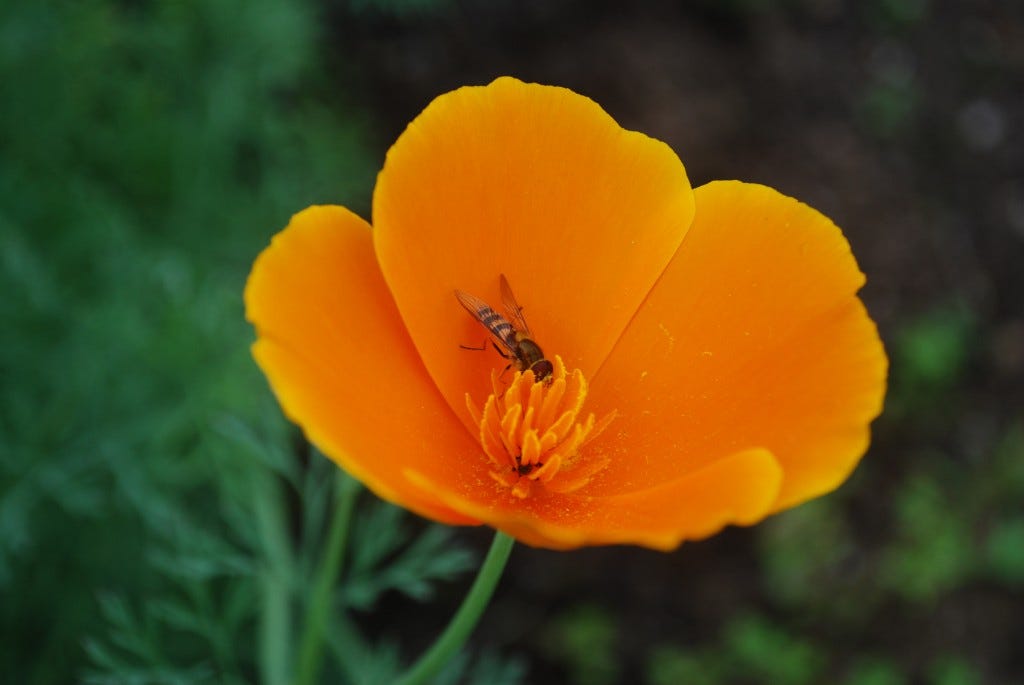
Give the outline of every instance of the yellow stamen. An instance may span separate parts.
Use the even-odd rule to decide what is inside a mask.
[[[500,388],[498,372],[492,372],[492,392],[480,410],[467,393],[466,402],[472,420],[480,426],[480,443],[495,470],[489,473],[495,481],[508,488],[516,497],[526,498],[536,486],[560,493],[570,492],[584,486],[591,477],[608,465],[610,458],[595,454],[581,455],[581,449],[603,431],[614,418],[615,412],[611,412],[598,421],[592,413],[582,420],[580,415],[588,389],[586,380],[578,368],[569,375],[561,358],[554,356],[552,376],[537,382],[532,371],[516,372],[507,388]]]

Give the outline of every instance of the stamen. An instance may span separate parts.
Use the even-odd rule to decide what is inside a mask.
[[[592,413],[582,418],[581,413],[588,389],[587,381],[579,369],[569,374],[562,360],[556,356],[553,360],[553,373],[543,381],[536,381],[533,371],[516,372],[507,388],[500,388],[498,372],[492,372],[492,392],[480,410],[466,395],[467,409],[472,420],[479,425],[481,446],[494,468],[489,474],[498,483],[508,488],[515,497],[526,498],[536,486],[564,494],[581,488],[597,473],[608,465],[610,458],[595,453],[583,454],[582,449],[609,425],[616,414],[613,410],[598,421]]]

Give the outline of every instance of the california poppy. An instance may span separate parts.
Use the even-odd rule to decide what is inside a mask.
[[[765,186],[727,181],[692,189],[681,161],[666,144],[623,129],[594,102],[569,90],[501,78],[486,86],[461,88],[437,98],[413,121],[390,150],[374,191],[373,226],[341,206],[315,206],[298,213],[256,261],[245,292],[247,315],[258,331],[253,352],[286,413],[327,456],[382,497],[432,519],[451,524],[487,524],[531,545],[558,548],[621,543],[668,549],[731,524],[746,525],[834,489],[845,480],[869,445],[869,422],[882,410],[887,362],[876,328],[856,294],[865,281],[840,230],[822,214]],[[455,290],[471,293],[506,318],[499,282],[505,275],[535,341],[551,364],[551,375],[513,369],[486,343],[489,333],[460,306]]]

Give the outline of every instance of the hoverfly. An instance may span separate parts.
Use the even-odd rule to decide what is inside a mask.
[[[484,301],[461,290],[454,291],[456,297],[466,310],[482,325],[486,328],[497,341],[492,343],[498,353],[520,372],[532,369],[536,381],[544,380],[549,377],[553,371],[553,365],[545,356],[539,345],[535,342],[523,315],[522,308],[515,299],[506,277],[502,274],[500,278],[500,287],[502,299],[508,319],[499,314]]]

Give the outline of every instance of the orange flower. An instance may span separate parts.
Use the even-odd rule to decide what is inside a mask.
[[[382,497],[445,524],[488,524],[532,545],[555,548],[622,542],[669,550],[685,539],[704,538],[729,523],[746,525],[836,488],[853,469],[869,443],[869,423],[882,410],[887,362],[875,327],[856,294],[865,281],[840,230],[820,213],[765,186],[719,181],[692,190],[681,162],[665,144],[619,127],[596,103],[571,91],[501,78],[484,87],[466,87],[441,96],[413,121],[389,152],[374,193],[374,228],[343,207],[315,206],[298,213],[256,261],[246,289],[247,315],[258,331],[253,351],[286,413],[324,453]],[[544,381],[512,368],[492,350],[470,351],[488,335],[452,294],[459,288],[502,311],[498,276],[506,273],[532,333],[555,369]]]

